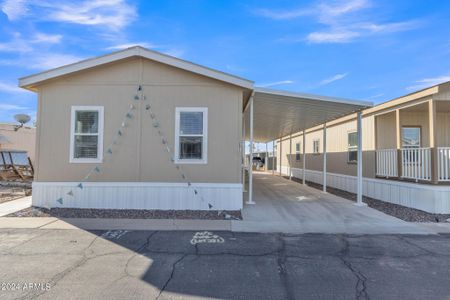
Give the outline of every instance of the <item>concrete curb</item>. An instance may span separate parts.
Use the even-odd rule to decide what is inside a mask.
[[[0,220],[0,229],[26,228],[31,229],[72,229],[95,230],[184,230],[204,230],[227,231],[231,231],[231,221],[227,220],[197,220],[175,219],[105,219],[83,218],[68,218],[40,217],[2,217]]]

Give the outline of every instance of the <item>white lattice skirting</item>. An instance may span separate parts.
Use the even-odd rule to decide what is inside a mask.
[[[209,210],[208,203],[212,205],[212,210],[241,210],[243,205],[243,199],[242,184],[212,183],[194,183],[189,188],[186,183],[151,183],[129,182],[91,182],[83,183],[82,189],[76,187],[78,183],[74,182],[33,182],[33,191],[32,200],[33,206],[46,207],[94,208],[101,209],[148,209],[171,210]],[[64,197],[62,205],[55,200]],[[66,195],[72,188],[74,196]],[[194,186],[199,191],[197,196],[194,192]]]
[[[368,178],[363,178],[363,195],[384,201],[418,209],[433,213],[450,214],[450,186],[440,186],[412,183],[389,180]],[[327,186],[354,193],[356,193],[356,187],[357,177],[333,173],[327,173]],[[323,175],[321,171],[310,170],[306,170],[306,180],[321,184],[323,181]],[[302,179],[302,169],[292,168],[292,176],[298,178]],[[288,175],[289,171],[289,167],[282,166],[282,173]]]

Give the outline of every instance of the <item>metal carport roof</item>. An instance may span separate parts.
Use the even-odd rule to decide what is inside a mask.
[[[254,129],[254,142],[268,142],[293,133],[301,131],[358,111],[373,105],[371,102],[324,96],[302,93],[298,93],[261,88],[255,88],[253,96]],[[250,136],[249,116],[250,110],[247,105],[245,113],[245,123],[246,139],[248,140]]]

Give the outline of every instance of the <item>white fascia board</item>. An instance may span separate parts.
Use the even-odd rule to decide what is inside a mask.
[[[349,99],[336,97],[332,97],[312,94],[292,92],[288,91],[269,89],[265,88],[255,87],[255,93],[274,95],[275,96],[288,97],[305,99],[331,102],[359,106],[363,108],[373,107],[373,102]]]
[[[142,57],[191,72],[225,82],[248,89],[253,89],[253,81],[215,70],[196,64],[167,55],[154,51],[143,48],[139,46],[135,46],[127,49],[96,57],[60,67],[32,75],[20,78],[19,81],[19,86],[23,88],[28,88],[37,83],[54,78],[109,63],[134,56]]]

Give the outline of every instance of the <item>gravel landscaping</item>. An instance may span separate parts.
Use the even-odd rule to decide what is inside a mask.
[[[31,207],[6,216],[8,217],[47,217],[70,218],[109,218],[132,219],[196,219],[213,220],[236,219],[241,220],[242,216],[240,211],[221,211],[213,210],[209,211],[193,210],[183,210],[179,211],[171,210],[148,210],[126,209],[89,209],[67,208],[54,208],[50,209],[34,207]]]
[[[408,222],[448,222],[447,219],[450,219],[450,214],[436,214],[430,213],[416,209],[403,206],[396,204],[386,202],[368,197],[363,196],[363,202],[367,204],[370,207],[378,210],[384,213],[398,218]],[[356,194],[330,187],[327,187],[327,192],[346,199],[356,202]],[[317,189],[322,190],[322,185],[313,182],[307,181],[307,185]],[[292,180],[301,183],[301,179],[295,178],[293,176]]]

